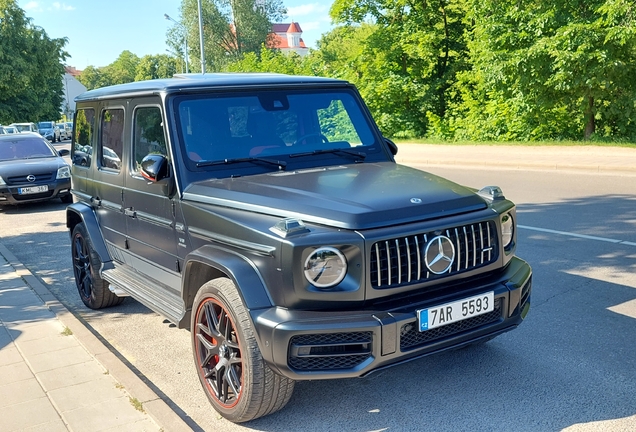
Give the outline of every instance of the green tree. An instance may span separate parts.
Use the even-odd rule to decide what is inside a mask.
[[[161,78],[171,78],[177,71],[177,60],[173,57],[163,54],[159,55],[147,55],[141,58],[136,67],[135,74],[135,81],[147,80]]]
[[[472,72],[461,75],[456,88],[464,99],[441,124],[450,135],[480,139],[512,140],[517,139],[588,139],[594,136],[615,139],[636,139],[635,101],[636,97],[636,39],[635,3],[630,0],[577,0],[546,2],[537,0],[520,1],[504,0],[472,0],[472,18],[475,22],[471,43]]]
[[[351,0],[337,0],[332,4],[331,15],[334,21],[350,26],[373,22],[370,34],[351,33],[362,37],[354,43],[359,44],[356,48],[360,55],[356,70],[357,77],[355,81],[384,133],[395,136],[420,136],[426,133],[428,126],[427,112],[443,118],[452,97],[451,88],[456,79],[456,74],[468,68],[468,56],[466,35],[467,25],[465,18],[467,11],[466,0],[441,0],[426,2],[414,2],[407,0],[370,0],[363,2]],[[341,36],[345,33],[341,31],[337,36]]]
[[[259,53],[250,52],[243,55],[242,58],[226,65],[224,70],[230,72],[262,72],[277,73],[293,75],[314,75],[309,63],[304,59],[295,53],[283,53],[277,50],[272,50],[263,45]]]
[[[262,44],[266,42],[271,28],[271,23],[279,20],[286,13],[281,0],[201,0],[204,41],[205,62],[207,71],[221,71],[228,64],[241,58],[244,53],[253,52],[259,53]],[[180,8],[181,25],[175,25],[167,31],[167,43],[176,53],[181,53],[183,49],[183,39],[185,30],[188,43],[190,70],[196,72],[200,72],[200,47],[198,9],[198,0],[182,0]]]
[[[59,118],[63,97],[63,84],[62,79],[64,72],[63,63],[68,55],[63,49],[67,42],[65,38],[51,39],[42,28],[33,25],[23,10],[19,8],[15,0],[0,0],[0,77],[0,124],[15,121],[35,121],[55,119]]]
[[[100,68],[92,66],[87,66],[82,72],[78,79],[88,90],[99,88],[104,86],[111,85],[110,78],[106,73],[104,67]]]
[[[140,61],[139,57],[128,50],[124,50],[115,61],[106,68],[106,74],[109,76],[111,84],[121,84],[135,81],[137,67]]]

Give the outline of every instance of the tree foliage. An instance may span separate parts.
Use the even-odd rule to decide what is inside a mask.
[[[83,70],[78,80],[89,90],[106,86],[150,79],[166,78],[172,77],[177,71],[177,60],[173,57],[163,54],[157,55],[147,55],[140,59],[139,57],[129,51],[124,50],[114,62],[107,66],[98,68],[93,66],[89,66]]]
[[[438,132],[455,137],[498,140],[574,139],[597,137],[620,139],[636,139],[635,101],[636,97],[636,27],[634,2],[623,0],[577,0],[546,2],[538,0],[471,0],[472,18],[475,22],[470,43],[471,69],[460,75],[455,87],[464,100],[454,107],[454,112],[438,123]]]
[[[363,2],[348,0],[337,0],[332,4],[331,15],[335,21],[349,26],[361,25],[363,29],[366,22],[372,22],[364,32],[357,30],[343,30],[334,42],[343,44],[342,36],[348,34],[356,37],[352,54],[358,57],[349,59],[357,64],[355,80],[373,112],[378,114],[377,120],[384,132],[390,135],[412,136],[425,134],[427,129],[427,112],[431,112],[440,117],[444,117],[451,96],[449,89],[455,81],[457,73],[466,69],[467,43],[466,38],[466,0],[445,0],[414,2],[407,0],[370,0]],[[328,37],[324,42],[329,45]]]
[[[0,0],[0,77],[0,124],[19,121],[36,121],[56,119],[60,118],[60,110],[63,100],[63,84],[62,79],[64,72],[63,62],[68,55],[63,49],[67,42],[65,38],[51,39],[43,29],[33,25],[23,10],[19,8],[15,0]]]
[[[260,53],[261,45],[268,40],[271,29],[271,23],[280,20],[285,13],[281,0],[201,0],[206,71],[221,71],[230,63],[241,59],[244,53]],[[200,57],[200,40],[198,10],[198,0],[182,0],[180,8],[181,19],[179,24],[175,24],[167,33],[167,44],[176,52],[181,53],[184,49],[183,38],[187,36],[188,46],[188,58],[192,72],[201,72]]]

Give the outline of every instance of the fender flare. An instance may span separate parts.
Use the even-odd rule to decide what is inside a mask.
[[[99,255],[100,259],[103,264],[110,263],[112,260],[109,254],[100,229],[94,210],[86,204],[80,202],[76,202],[67,206],[66,213],[66,225],[69,230],[69,234],[72,238],[73,228],[79,223],[84,223],[91,243],[95,252]]]
[[[273,306],[273,302],[269,294],[264,281],[260,273],[254,263],[238,253],[213,245],[206,245],[185,256],[181,293],[187,312],[181,324],[184,325],[187,318],[189,327],[189,318],[194,298],[200,287],[211,278],[226,276],[234,282],[245,306],[249,310],[268,308]],[[199,263],[212,271],[202,275],[196,273],[196,267]]]

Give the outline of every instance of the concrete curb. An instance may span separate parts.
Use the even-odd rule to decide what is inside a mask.
[[[557,171],[569,171],[636,176],[636,148],[614,147],[577,146],[573,147],[543,146],[532,147],[514,146],[457,146],[442,144],[415,144],[403,143],[398,146],[399,151],[395,158],[396,162],[409,165],[458,167],[467,167],[479,169],[491,169]]]
[[[71,330],[76,338],[91,356],[106,369],[113,378],[125,387],[130,396],[141,402],[146,413],[165,431],[187,431],[191,429],[181,417],[163,400],[137,375],[90,331],[83,322],[76,317],[49,291],[47,287],[34,276],[4,245],[0,242],[0,252],[16,272],[54,314],[60,322]]]

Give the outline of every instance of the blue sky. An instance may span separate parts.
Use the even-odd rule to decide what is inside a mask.
[[[72,56],[67,60],[67,64],[81,70],[89,65],[98,66],[105,66],[113,62],[123,50],[128,50],[141,57],[147,54],[166,54],[166,32],[173,23],[163,18],[165,13],[178,20],[180,0],[69,0],[61,1],[39,0],[19,0],[18,4],[32,20],[33,24],[42,27],[51,38],[68,37],[66,51]],[[303,31],[302,38],[308,46],[315,48],[315,43],[321,35],[331,29],[331,21],[328,14],[332,1],[310,0],[282,0],[288,11],[286,22],[293,20],[299,23]]]

